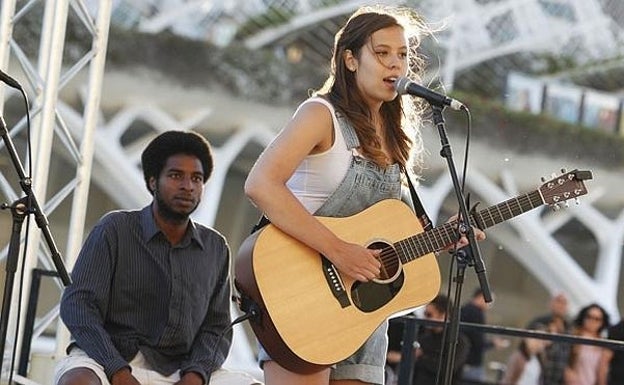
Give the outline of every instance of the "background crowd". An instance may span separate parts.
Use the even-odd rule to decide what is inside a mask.
[[[505,385],[609,385],[624,384],[624,350],[615,345],[624,340],[624,320],[614,323],[605,309],[599,303],[590,303],[571,314],[566,293],[556,293],[551,297],[548,311],[531,319],[523,328],[531,332],[526,337],[502,337],[493,333],[485,333],[477,328],[470,328],[468,324],[487,324],[487,313],[492,307],[485,301],[481,290],[477,289],[469,300],[461,306],[459,318],[462,323],[457,341],[454,361],[453,384],[466,385],[488,384]],[[443,384],[445,354],[440,354],[448,343],[443,339],[449,335],[442,326],[418,323],[413,353],[410,361],[411,383],[415,385],[428,385]],[[398,384],[399,364],[406,365],[401,360],[402,340],[405,323],[403,317],[391,321],[389,333],[388,371],[388,384]],[[422,310],[410,315],[427,320],[449,321],[451,302],[445,295],[441,294]],[[502,362],[488,361],[485,352],[490,349],[502,350],[500,356],[506,357]],[[616,344],[592,344],[592,340],[565,339],[561,337],[577,337],[601,341],[610,340]],[[431,335],[439,336],[433,343]]]

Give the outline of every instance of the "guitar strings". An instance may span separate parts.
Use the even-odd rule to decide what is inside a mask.
[[[406,263],[430,253],[441,250],[456,239],[458,221],[452,221],[426,232],[423,232],[396,242],[381,249],[379,259],[382,264],[383,271],[397,271],[399,262]],[[479,212],[471,213],[469,221],[471,225],[481,225],[483,230],[505,220],[510,219],[527,211],[546,203],[540,189],[517,197],[512,198]],[[561,201],[568,200],[565,196]],[[553,201],[555,196],[549,196]]]
[[[384,265],[398,261],[405,263],[440,249],[453,242],[456,233],[457,221],[453,221],[444,224],[427,232],[420,233],[397,242],[389,246],[382,248],[379,259]],[[492,207],[473,214],[476,217],[484,224],[486,228],[499,223],[507,217],[512,217],[521,214],[542,204],[542,200],[538,190],[515,198],[510,199]],[[427,245],[427,239],[431,239],[430,245]],[[507,216],[502,210],[508,211]]]

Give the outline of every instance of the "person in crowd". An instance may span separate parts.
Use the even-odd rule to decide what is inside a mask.
[[[624,384],[624,350],[620,349],[604,349],[601,361],[601,371],[598,385],[619,385]],[[622,318],[620,321],[608,329],[608,340],[624,341],[624,321]]]
[[[385,199],[403,199],[411,205],[410,194],[404,184],[408,174],[421,164],[422,144],[419,133],[420,110],[414,107],[413,98],[398,96],[395,83],[401,77],[422,71],[422,61],[416,52],[420,36],[426,29],[420,17],[414,10],[389,7],[365,7],[357,10],[335,36],[330,75],[322,88],[300,105],[289,122],[256,161],[245,183],[245,193],[271,223],[285,233],[323,255],[344,277],[363,282],[369,281],[380,275],[379,251],[341,239],[315,216],[345,217],[354,215]],[[311,373],[296,373],[285,368],[260,349],[259,360],[265,374],[265,382],[270,385],[329,384],[383,384],[387,348],[387,321],[383,323],[352,356],[326,369]],[[467,244],[466,236],[461,238],[453,247],[461,247]],[[476,231],[478,240],[486,237],[482,232]]]
[[[72,272],[72,282],[64,291],[60,306],[60,315],[71,334],[72,340],[67,350],[68,355],[59,361],[55,374],[55,385],[141,385],[164,384],[187,385],[235,385],[260,383],[244,373],[231,372],[221,368],[230,349],[232,335],[230,325],[230,250],[225,238],[218,232],[190,219],[202,198],[204,186],[214,168],[210,145],[204,137],[194,132],[168,131],[155,137],[142,152],[141,160],[145,184],[152,197],[151,203],[139,210],[117,210],[104,215],[87,236]]]
[[[450,338],[449,333],[445,333],[445,325],[423,326],[417,339],[418,343],[418,347],[415,353],[415,359],[413,378],[413,384],[422,385],[431,385],[442,384],[445,375],[444,370],[443,361],[447,356],[448,340],[445,338]],[[452,384],[458,384],[460,379],[463,366],[467,360],[470,349],[470,342],[464,333],[460,331],[456,343]],[[424,313],[425,319],[434,321],[443,322],[447,321],[447,309],[450,309],[451,302],[447,296],[440,294],[426,305]]]
[[[568,299],[564,293],[557,293],[551,297],[549,313],[535,318],[528,325],[528,329],[534,329],[545,325],[549,333],[566,334],[571,333],[571,324],[568,318]],[[569,359],[570,349],[570,344],[556,341],[547,345],[543,357],[542,375],[544,380],[544,384],[563,385],[563,375]]]
[[[568,365],[565,369],[564,374],[564,385],[596,385],[600,377],[602,356],[606,349],[598,346],[587,344],[574,344],[571,349]],[[609,326],[609,316],[605,309],[596,303],[592,303],[582,308],[579,312],[573,323],[574,335],[586,338],[601,338],[606,330]]]
[[[549,340],[529,337],[523,337],[520,342],[517,349],[515,349],[509,357],[506,366],[504,375],[500,385],[544,385],[549,383],[544,381],[543,373],[544,361],[544,351],[550,344]],[[548,331],[548,327],[544,325],[534,324],[532,330]]]
[[[467,381],[482,382],[486,381],[486,375],[484,363],[484,357],[486,350],[493,347],[502,348],[509,346],[509,341],[499,337],[487,338],[485,334],[478,330],[473,330],[467,329],[465,333],[470,343],[470,349],[467,360],[463,368],[462,378]],[[489,308],[489,304],[485,300],[483,292],[481,288],[477,288],[473,293],[471,300],[461,307],[460,319],[462,322],[478,324],[486,324],[486,312]]]
[[[396,385],[398,380],[400,366],[402,362],[403,336],[404,336],[405,320],[400,318],[391,318],[388,323],[388,329],[387,333],[388,337],[388,343],[386,357],[386,362],[385,385]]]

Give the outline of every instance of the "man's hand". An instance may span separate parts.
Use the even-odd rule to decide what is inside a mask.
[[[194,372],[191,371],[184,374],[179,381],[174,384],[175,385],[204,385],[203,379],[198,373]]]
[[[115,372],[111,378],[111,385],[141,385],[137,379],[131,374],[131,370],[128,368],[124,368],[116,372]]]

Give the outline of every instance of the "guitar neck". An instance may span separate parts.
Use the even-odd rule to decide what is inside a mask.
[[[458,222],[456,221],[446,223],[431,230],[418,234],[397,242],[394,245],[399,255],[402,262],[405,263],[430,253],[440,251],[457,240]],[[470,220],[471,224],[483,230],[543,205],[544,201],[538,189],[534,191],[505,201],[477,212],[470,214]]]

